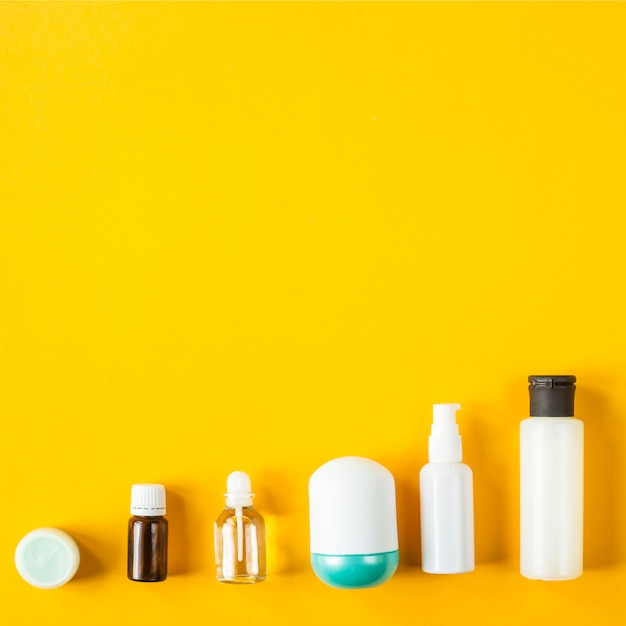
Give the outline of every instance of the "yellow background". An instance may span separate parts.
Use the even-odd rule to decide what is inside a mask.
[[[263,624],[626,624],[626,540],[626,249],[626,4],[17,4],[0,4],[0,477],[2,492],[0,551],[0,624],[258,623]],[[585,575],[572,583],[531,583],[518,574],[518,424],[528,413],[527,376],[532,373],[572,373],[578,376],[577,413],[586,424]],[[401,568],[391,581],[377,589],[349,592],[325,588],[308,567],[307,477],[323,462],[347,454],[368,456],[389,467],[397,481]],[[459,401],[465,459],[475,472],[477,570],[462,576],[427,576],[419,570],[418,471],[425,464],[432,403]],[[222,508],[226,475],[236,468],[249,472],[270,532],[270,576],[265,584],[243,588],[215,582],[211,524]],[[170,578],[160,585],[137,585],[125,579],[126,530],[131,482],[163,482],[169,490]],[[80,543],[84,561],[75,581],[48,592],[29,587],[14,571],[13,550],[24,533],[46,524],[70,531]]]

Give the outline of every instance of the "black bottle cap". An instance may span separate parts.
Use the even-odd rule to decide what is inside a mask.
[[[569,375],[561,375],[557,376],[529,376],[530,408],[530,416],[545,417],[569,417],[574,416],[574,401],[576,377]]]

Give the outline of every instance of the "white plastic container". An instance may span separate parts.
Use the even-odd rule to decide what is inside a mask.
[[[33,530],[21,539],[16,549],[14,558],[16,567],[21,577],[32,586],[43,589],[51,589],[59,587],[70,581],[74,576],[80,564],[80,553],[77,544],[70,535],[59,529],[46,527]]]
[[[529,376],[531,400],[531,417],[522,421],[520,429],[521,493],[520,571],[525,578],[545,580],[564,580],[577,578],[583,572],[583,468],[584,434],[583,422],[573,417],[574,407],[575,377],[571,376]]]
[[[420,473],[421,532],[422,546],[422,568],[424,572],[435,574],[454,574],[468,572],[474,570],[474,538],[473,483],[472,470],[462,462],[462,445],[455,418],[455,411],[461,408],[459,404],[434,404],[433,409],[433,422],[429,444],[429,463],[423,467]]]
[[[346,589],[366,588],[380,585],[391,577],[397,568],[399,557],[396,513],[395,484],[392,474],[384,467],[372,460],[360,457],[343,457],[327,462],[312,474],[309,484],[311,564],[318,577],[329,586]]]

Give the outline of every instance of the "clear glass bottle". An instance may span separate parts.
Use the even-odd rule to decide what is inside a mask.
[[[127,575],[130,580],[141,582],[157,582],[164,581],[167,577],[168,533],[168,523],[164,516],[166,512],[165,489],[163,485],[153,484],[136,484],[132,486],[131,499],[131,517],[128,524],[128,562]]]
[[[266,577],[266,553],[264,520],[260,513],[254,509],[252,502],[254,495],[251,491],[250,479],[246,473],[237,471],[230,474],[227,480],[226,506],[215,522],[215,543],[216,575],[219,582],[232,583],[253,583],[262,582]]]

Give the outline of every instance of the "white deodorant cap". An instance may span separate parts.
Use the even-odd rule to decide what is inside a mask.
[[[312,553],[326,555],[360,555],[386,553],[398,550],[395,485],[391,472],[377,462],[361,457],[341,457],[328,462],[314,472],[309,482],[310,530],[310,549]]]

